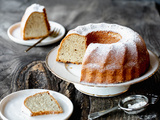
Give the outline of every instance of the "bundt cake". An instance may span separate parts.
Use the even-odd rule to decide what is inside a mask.
[[[149,55],[144,41],[140,35],[129,28],[115,24],[98,23],[96,24],[89,24],[81,26],[69,31],[65,38],[61,42],[58,51],[56,60],[60,62],[82,64],[80,81],[83,82],[101,84],[119,83],[131,80],[140,76],[145,73],[148,68],[150,63],[149,59]]]
[[[49,35],[50,31],[50,27],[47,17],[47,15],[45,7],[38,4],[33,4],[27,8],[21,21],[21,33],[22,37],[24,40],[35,39],[41,38]]]
[[[63,113],[63,111],[56,99],[52,96],[50,94],[48,91],[43,92],[37,93],[33,95],[28,97],[24,100],[24,104],[22,106],[22,111],[26,114],[30,116],[34,116],[48,114],[56,114]]]

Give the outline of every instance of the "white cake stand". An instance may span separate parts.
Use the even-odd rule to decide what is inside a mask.
[[[155,54],[148,50],[149,51],[150,61],[150,66],[147,72],[143,75],[130,81],[122,83],[114,84],[88,84],[80,82],[81,66],[82,65],[71,64],[67,64],[59,62],[56,61],[56,58],[58,47],[53,48],[48,54],[46,58],[46,64],[49,70],[55,75],[63,80],[68,82],[73,83],[76,89],[83,93],[91,96],[104,97],[108,97],[115,96],[121,94],[125,92],[129,89],[130,85],[140,82],[147,79],[153,75],[158,69],[159,65],[159,61],[157,56]]]

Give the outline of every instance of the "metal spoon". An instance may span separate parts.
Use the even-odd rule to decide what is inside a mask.
[[[120,109],[122,110],[128,114],[137,114],[145,110],[148,105],[151,104],[155,104],[158,100],[159,97],[157,96],[159,95],[147,94],[147,97],[143,95],[133,95],[126,97],[118,102],[118,106],[114,107],[113,108],[101,111],[89,114],[88,117],[89,120],[92,120],[104,115],[113,111]]]

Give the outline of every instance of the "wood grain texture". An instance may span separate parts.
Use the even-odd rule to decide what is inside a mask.
[[[114,106],[116,106],[119,100],[129,95],[136,94],[147,94],[147,93],[160,95],[160,69],[151,77],[144,81],[136,84],[132,85],[127,92],[118,96],[106,98],[101,98],[89,96],[82,93],[75,89],[74,85],[70,83],[64,81],[58,78],[50,72],[47,68],[45,64],[45,58],[48,52],[53,48],[58,45],[59,45],[60,41],[54,44],[42,47],[36,47],[31,50],[27,53],[23,52],[29,47],[27,46],[19,45],[10,40],[7,35],[7,30],[12,24],[20,21],[23,14],[25,10],[29,5],[33,3],[37,3],[41,4],[45,6],[47,11],[49,20],[57,22],[63,25],[66,29],[66,31],[83,24],[100,22],[115,23],[127,26],[138,32],[144,39],[148,49],[155,53],[160,60],[160,19],[159,14],[157,9],[159,5],[154,3],[154,1],[122,0],[89,0],[85,1],[81,0],[80,1],[70,0],[47,0],[47,2],[44,0],[35,1],[37,0],[10,0],[6,1],[4,0],[0,0],[0,24],[0,34],[0,100],[10,93],[20,90],[27,89],[37,88],[53,90],[61,93],[65,95],[72,101],[74,106],[74,110],[70,120],[87,120],[88,114],[101,110],[112,108]],[[120,110],[115,111],[97,119],[98,120],[160,120],[160,100],[156,105],[152,105],[148,107],[146,111],[136,115],[129,115]]]

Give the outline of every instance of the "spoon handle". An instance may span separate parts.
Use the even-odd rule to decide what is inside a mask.
[[[95,119],[106,114],[116,110],[120,107],[117,106],[115,107],[114,107],[110,109],[103,110],[98,112],[92,113],[88,115],[88,119],[91,120]]]

